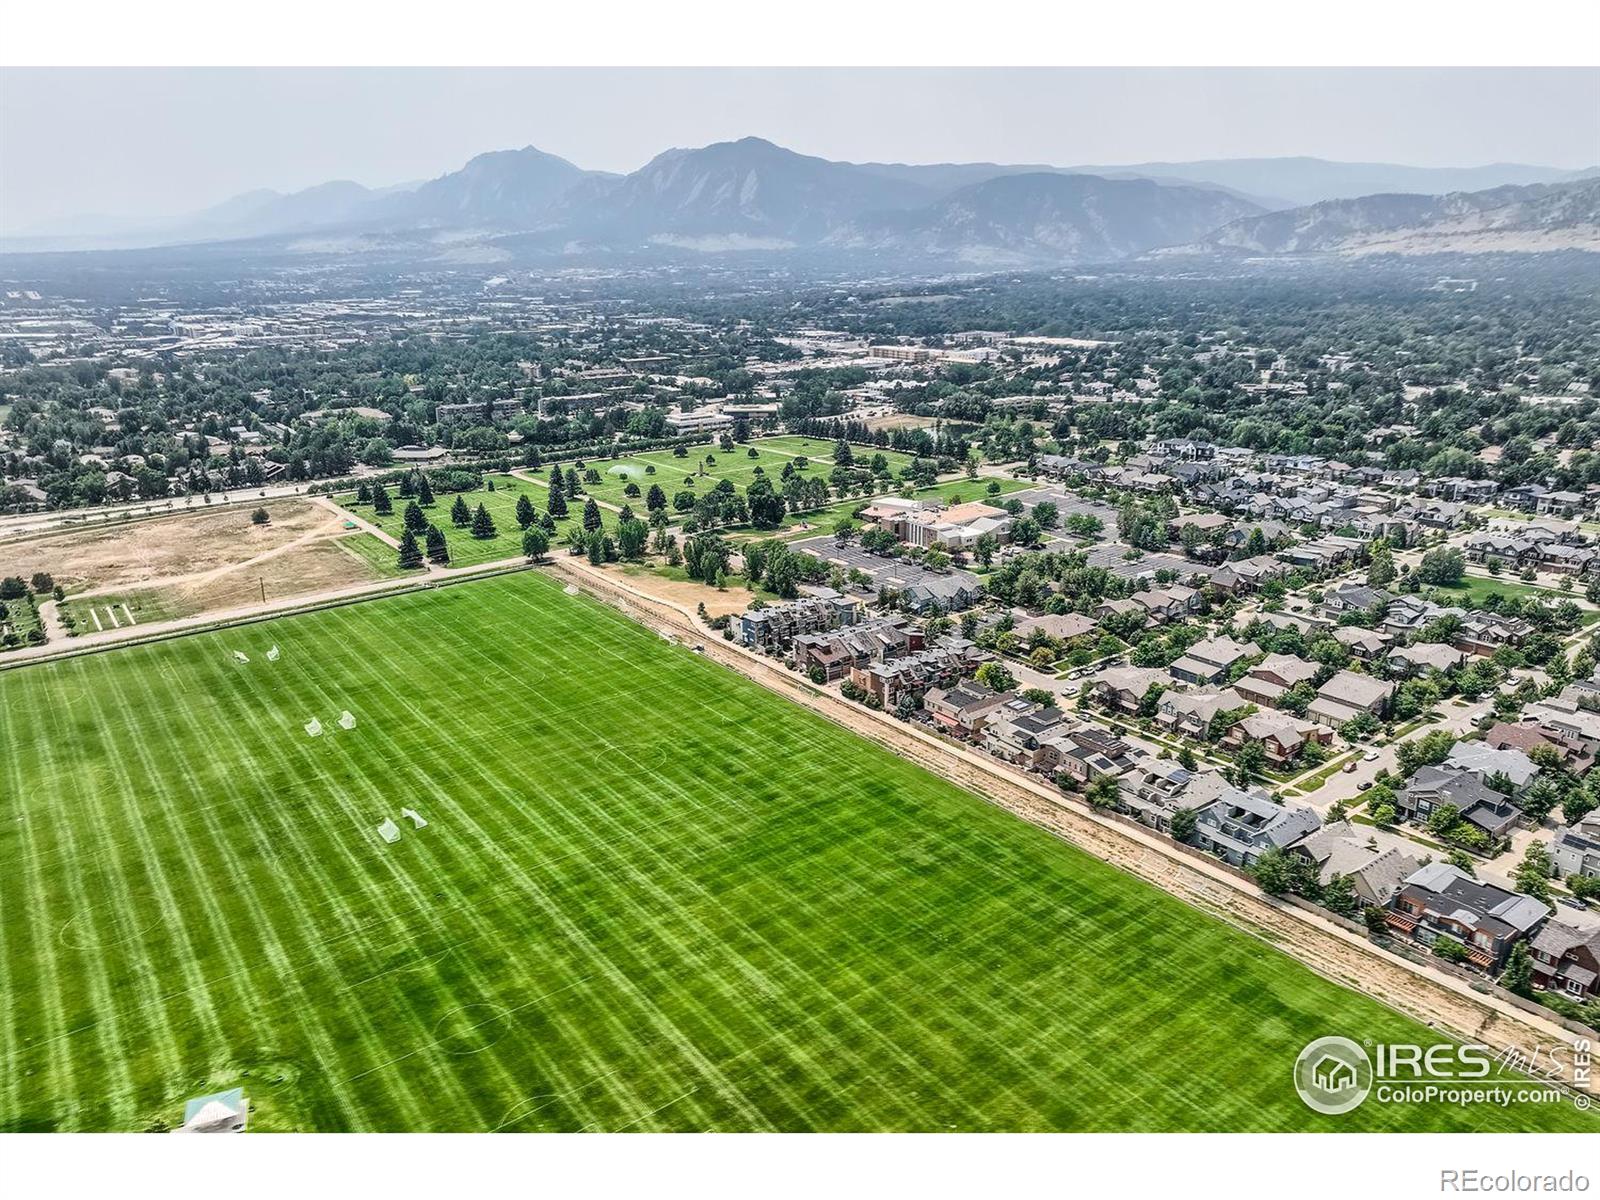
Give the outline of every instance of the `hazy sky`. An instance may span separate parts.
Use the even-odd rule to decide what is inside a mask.
[[[136,218],[187,213],[256,187],[291,190],[342,177],[375,186],[435,177],[482,151],[532,144],[589,168],[630,171],[661,150],[756,134],[805,153],[850,160],[1039,162],[1057,165],[1290,155],[1441,166],[1512,161],[1571,168],[1600,163],[1600,69],[848,69],[389,69],[11,69],[0,71],[0,232],[14,235],[61,225],[84,213]]]

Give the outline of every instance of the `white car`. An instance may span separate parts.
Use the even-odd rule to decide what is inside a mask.
[[[1380,756],[1377,751],[1367,751],[1362,757],[1363,761],[1368,762],[1373,762],[1378,760]]]

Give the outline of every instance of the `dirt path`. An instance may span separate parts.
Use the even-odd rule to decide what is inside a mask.
[[[943,742],[885,714],[874,713],[814,687],[787,670],[730,643],[700,625],[691,612],[644,593],[581,559],[555,559],[555,570],[647,626],[684,636],[703,646],[708,657],[1055,834],[1090,853],[1286,951],[1328,979],[1375,998],[1413,1018],[1463,1039],[1525,1054],[1556,1042],[1569,1045],[1574,1035],[1554,1022],[1473,990],[1467,982],[1427,970],[1322,917],[1271,898],[1224,869],[1179,850],[1155,834],[1102,817],[990,759]]]

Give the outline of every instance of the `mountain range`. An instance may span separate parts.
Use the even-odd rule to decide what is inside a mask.
[[[1427,251],[1431,249],[1600,249],[1596,234],[1600,171],[1572,172],[1513,164],[1482,168],[1438,169],[1300,159],[1234,160],[1067,169],[1044,165],[847,163],[809,156],[751,137],[702,147],[669,149],[628,175],[591,171],[531,146],[479,155],[460,169],[424,183],[376,190],[340,180],[292,193],[253,191],[183,219],[123,232],[97,230],[91,244],[170,245],[191,242],[252,242],[291,252],[354,253],[385,249],[481,262],[583,254],[775,252],[870,256],[984,266],[1110,262],[1159,253],[1256,255]],[[82,248],[12,237],[5,250]],[[1443,196],[1407,186],[1461,183]],[[1390,183],[1372,194],[1349,190]]]

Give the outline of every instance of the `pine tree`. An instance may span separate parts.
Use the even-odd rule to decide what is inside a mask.
[[[646,508],[652,512],[665,509],[667,505],[667,498],[664,491],[659,484],[652,484],[646,494]]]
[[[381,483],[374,483],[372,493],[373,510],[376,515],[388,515],[392,513],[392,503],[387,492]]]
[[[592,497],[585,501],[582,520],[585,532],[591,532],[600,528],[602,524],[602,516],[597,503]]]
[[[451,510],[451,519],[453,524],[458,527],[466,527],[471,523],[472,517],[471,512],[463,496],[458,493]]]
[[[558,487],[550,490],[547,511],[550,516],[557,520],[564,519],[568,514],[568,508],[565,496],[562,490]]]
[[[424,474],[419,476],[418,498],[420,503],[425,507],[432,507],[435,502],[435,496],[430,482],[427,476]]]
[[[355,503],[371,503],[371,490],[369,486],[366,482],[362,482],[358,486],[355,499]]]
[[[441,565],[448,564],[450,559],[447,541],[441,530],[435,526],[429,525],[426,532],[427,555],[430,560]]]
[[[400,498],[407,499],[414,497],[416,492],[415,483],[415,472],[410,472],[402,476],[399,484],[398,493]]]
[[[404,531],[398,553],[398,565],[403,570],[409,570],[419,568],[423,565],[423,556],[413,531],[408,528]]]
[[[552,492],[556,492],[561,491],[564,487],[564,483],[561,469],[558,464],[553,464],[550,469],[549,480],[549,487]]]
[[[408,531],[419,534],[425,532],[429,523],[417,501],[413,500],[408,502],[404,511],[404,525]]]
[[[496,537],[497,531],[493,519],[484,504],[481,501],[471,518],[471,529],[472,535],[475,539],[484,540]]]
[[[526,529],[534,522],[536,513],[526,493],[519,496],[515,509],[516,517],[518,524],[521,528]]]

